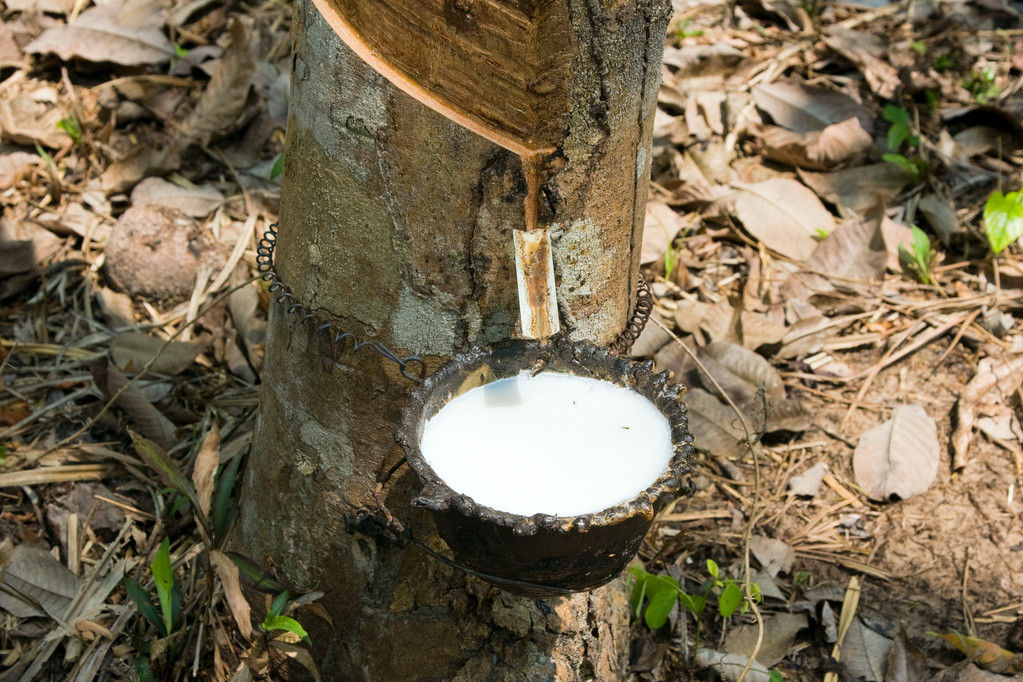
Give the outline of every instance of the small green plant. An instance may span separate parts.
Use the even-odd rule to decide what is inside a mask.
[[[141,615],[151,622],[164,637],[173,633],[181,611],[182,594],[179,586],[174,579],[172,565],[170,560],[169,539],[164,538],[157,550],[150,566],[160,607],[158,611],[150,596],[135,579],[127,575],[123,579],[128,596],[136,605]]]
[[[910,147],[917,147],[920,143],[920,137],[913,133],[912,120],[908,111],[904,108],[889,104],[883,108],[883,118],[891,124],[888,133],[887,142],[889,151],[897,151],[905,141]]]
[[[985,204],[983,215],[985,230],[991,250],[996,255],[1000,253],[1009,245],[1023,236],[1023,190],[1014,192],[1005,195],[996,190],[990,195]]]
[[[275,597],[261,625],[262,629],[267,632],[282,630],[293,633],[306,642],[312,644],[308,634],[298,621],[284,614],[289,606],[289,591],[285,589]],[[294,607],[295,603],[290,606]]]
[[[678,253],[673,248],[670,243],[664,255],[664,279],[669,282],[673,273],[677,265],[678,257]]]
[[[910,43],[910,48],[912,49],[920,55],[925,55],[927,51],[927,47],[925,43],[918,41],[914,41]]]
[[[899,243],[899,257],[903,267],[913,273],[922,284],[932,284],[934,279],[930,271],[937,253],[932,250],[930,240],[924,231],[914,225],[912,227],[913,241],[912,250],[906,248],[904,244]]]
[[[955,68],[958,63],[957,59],[952,55],[948,54],[944,54],[938,56],[934,61],[932,65],[935,71],[942,72]]]
[[[963,87],[968,90],[975,101],[981,105],[986,105],[1001,92],[1001,88],[995,84],[996,71],[994,67],[989,66],[982,71],[974,71],[969,75],[963,78],[962,83]]]
[[[697,593],[691,594],[682,589],[680,582],[669,576],[651,574],[636,564],[629,569],[632,585],[630,602],[637,618],[641,617],[648,628],[657,629],[664,626],[676,604],[680,604],[693,616],[696,623],[695,640],[699,647],[703,615],[710,596],[717,595],[717,610],[722,618],[729,618],[737,611],[744,614],[750,609],[750,602],[745,599],[742,588],[736,581],[722,576],[717,563],[709,558],[706,563],[708,578],[701,585]],[[753,602],[759,603],[762,599],[761,587],[756,582],[750,585]],[[773,671],[770,680],[776,682],[782,679],[781,674]]]
[[[813,237],[816,241],[821,241],[825,239],[830,235],[830,231],[824,228],[816,228]]]
[[[74,116],[69,116],[58,121],[57,126],[60,130],[65,131],[72,140],[75,145],[81,144],[83,138],[82,131],[79,121]]]
[[[927,169],[926,162],[919,157],[909,158],[901,154],[895,153],[886,153],[882,155],[882,160],[888,163],[892,163],[902,169],[905,173],[911,177],[914,184],[921,184]]]
[[[284,155],[282,152],[277,158],[274,163],[272,167],[270,175],[270,179],[273,180],[277,178],[282,175],[284,167]]]
[[[161,606],[162,616],[165,632],[170,633],[173,627],[174,605],[173,595],[174,581],[173,572],[169,550],[169,538],[164,537],[155,555],[151,568],[157,591],[157,595]]]
[[[181,45],[175,42],[172,46],[174,54],[170,59],[170,69],[173,71],[179,60],[185,57],[189,52],[189,50]]]
[[[634,581],[631,602],[638,618],[641,612],[648,627],[656,629],[664,625],[676,603],[680,603],[696,618],[698,630],[709,595],[716,594],[718,598],[718,612],[724,619],[732,616],[736,610],[746,614],[750,603],[744,600],[742,589],[736,581],[721,576],[718,565],[713,560],[707,559],[708,578],[701,586],[697,594],[689,594],[682,589],[678,581],[668,576],[654,576],[638,566],[631,566],[629,571]],[[753,583],[751,587],[752,596],[757,603],[762,599],[759,584]],[[646,610],[641,609],[646,601]]]
[[[920,137],[914,133],[912,120],[908,111],[904,108],[889,104],[883,109],[883,117],[891,124],[887,136],[887,143],[889,152],[882,155],[882,160],[900,167],[913,179],[914,184],[919,184],[922,180],[927,169],[926,162],[918,157],[910,158],[898,152],[904,144],[911,148],[917,148],[920,144]]]
[[[683,21],[676,22],[675,29],[675,35],[676,41],[681,41],[687,38],[702,36],[705,32],[701,29],[687,29],[691,22],[691,18],[686,17]]]

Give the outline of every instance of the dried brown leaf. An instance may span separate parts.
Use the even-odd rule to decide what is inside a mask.
[[[663,256],[679,232],[691,226],[691,221],[685,219],[665,203],[658,201],[647,201],[641,259],[641,263],[646,264],[656,261]]]
[[[256,65],[250,46],[248,31],[240,20],[234,18],[230,25],[231,43],[223,58],[211,66],[211,78],[194,109],[180,127],[179,132],[186,141],[205,145],[214,137],[229,132],[244,110]]]
[[[887,262],[887,251],[881,226],[885,215],[884,204],[877,204],[863,216],[843,223],[822,240],[807,263],[808,266],[828,275],[836,288],[857,291],[862,291],[865,287],[856,284],[868,285],[883,280]]]
[[[22,52],[15,39],[11,28],[0,17],[0,66],[22,66],[24,59]]]
[[[828,28],[824,36],[825,45],[845,57],[859,69],[874,92],[887,100],[893,99],[895,91],[901,84],[897,70],[884,60],[884,47],[874,35],[849,29],[837,25]]]
[[[895,495],[904,500],[927,490],[936,477],[940,458],[940,448],[935,424],[922,407],[915,405],[903,405],[894,409],[890,420],[864,433],[856,446],[853,457],[854,476],[857,483],[872,500],[886,501]]]
[[[901,223],[897,223],[886,216],[883,220],[881,227],[887,253],[886,260],[886,267],[893,272],[898,272],[902,270],[902,263],[899,250],[900,245],[911,252],[913,248],[913,233],[912,228]]]
[[[794,549],[786,542],[782,540],[754,534],[750,539],[750,549],[764,570],[773,578],[780,573],[786,573],[790,572],[795,563],[796,557]]]
[[[823,199],[837,206],[843,214],[850,216],[863,212],[880,202],[890,204],[912,179],[904,170],[894,164],[884,162],[827,173],[819,173],[808,171],[800,171],[800,176],[813,191]]]
[[[688,412],[689,428],[694,438],[694,445],[718,457],[733,458],[740,457],[747,449],[742,442],[745,437],[735,412],[712,395],[700,388],[690,388],[685,397]]]
[[[928,678],[930,671],[925,655],[917,646],[910,642],[904,630],[900,630],[899,634],[896,638],[888,659],[887,670],[884,678],[885,682],[914,682],[918,680],[924,680]]]
[[[802,473],[791,477],[788,486],[790,495],[809,497],[816,497],[820,489],[824,476],[828,473],[829,469],[827,463],[823,462],[818,462]]]
[[[157,175],[177,170],[181,164],[181,160],[177,150],[170,146],[162,148],[155,148],[148,146],[142,146],[134,149],[122,159],[111,164],[102,174],[100,180],[103,191],[108,194],[123,192],[131,188],[144,178],[151,175]]]
[[[185,187],[157,177],[149,177],[138,183],[131,194],[132,205],[154,205],[166,208],[176,209],[188,215],[198,218],[204,218],[223,203],[224,197],[217,189],[208,185]]]
[[[740,318],[741,310],[733,305],[728,299],[724,298],[707,308],[705,313],[700,316],[699,327],[710,341],[714,342],[741,343],[741,323]],[[680,325],[683,330],[687,330],[691,323]],[[696,307],[695,312],[700,313],[700,308]],[[676,319],[681,315],[676,311]]]
[[[174,55],[173,47],[163,30],[164,11],[160,3],[149,0],[125,0],[125,2],[109,2],[97,5],[83,11],[73,23],[49,28],[24,48],[27,53],[52,53],[62,60],[81,59],[93,62],[111,62],[128,66],[167,63]]]
[[[804,260],[812,254],[817,245],[814,237],[821,230],[831,232],[835,225],[834,218],[811,191],[795,180],[778,178],[756,183],[733,183],[734,192],[721,200],[735,212],[747,231],[770,248],[794,260]]]
[[[781,431],[801,432],[813,425],[813,416],[800,401],[790,398],[782,398],[768,401],[768,411],[766,423],[761,428],[770,433]],[[753,405],[756,414],[760,415],[761,405]]]
[[[756,661],[769,668],[779,663],[789,654],[797,633],[808,625],[807,614],[779,613],[764,617],[763,640],[756,657]],[[758,628],[757,624],[744,624],[730,630],[725,640],[724,649],[728,653],[739,654],[748,658],[752,654],[757,640]]]
[[[953,468],[960,469],[967,463],[969,447],[973,437],[973,428],[980,410],[988,405],[1001,403],[1023,383],[1023,356],[1017,356],[1010,359],[997,361],[993,358],[983,358],[979,364],[977,373],[968,383],[957,401],[957,422],[952,436],[953,456]]]
[[[965,232],[953,205],[948,200],[935,194],[928,194],[919,201],[917,208],[925,217],[945,246],[949,245],[953,236]]]
[[[116,336],[110,343],[111,356],[119,369],[129,373],[136,373],[142,370],[149,362],[153,363],[148,370],[154,374],[174,376],[191,366],[202,349],[201,344],[176,341],[168,342],[141,332],[126,332]]]
[[[53,149],[59,148],[70,142],[71,138],[58,127],[58,122],[65,116],[56,106],[57,97],[56,92],[51,86],[41,85],[34,87],[29,84],[14,96],[6,95],[0,99],[0,137],[13,143],[31,145],[38,144]]]
[[[219,464],[220,444],[221,439],[219,427],[215,422],[204,439],[193,465],[192,481],[195,486],[195,492],[202,515],[209,519],[210,508],[214,491],[214,479]]]
[[[109,399],[118,394],[115,404],[126,414],[133,425],[144,435],[165,449],[172,447],[176,442],[174,425],[154,406],[150,403],[143,392],[134,384],[128,385],[127,380],[110,359],[93,364],[93,379],[105,398]]]
[[[30,168],[38,164],[41,160],[39,156],[25,152],[17,151],[0,155],[0,191],[8,189],[14,185],[28,172]]]
[[[59,561],[42,545],[23,543],[13,548],[9,563],[0,574],[0,608],[18,617],[48,616],[58,622],[62,622],[73,600],[78,596],[83,582]]]
[[[870,128],[874,118],[865,107],[849,96],[832,90],[812,87],[798,82],[779,82],[756,85],[752,91],[757,107],[771,116],[775,124],[800,134],[818,131],[851,118],[856,118],[862,129]]]
[[[316,682],[320,682],[321,678],[314,661],[308,649],[301,646],[277,639],[270,642],[269,646],[282,652],[287,656],[298,662],[312,674]]]
[[[228,309],[246,358],[251,367],[258,372],[262,366],[266,336],[267,323],[265,318],[257,314],[260,308],[259,287],[253,283],[245,284],[249,278],[247,266],[238,266],[232,273],[230,280],[232,287],[238,287],[233,290],[228,299]]]
[[[33,272],[48,258],[52,256],[60,250],[62,241],[47,230],[27,220],[19,221],[2,218],[0,222],[0,276],[5,276]]]
[[[633,345],[630,351],[630,356],[634,358],[645,358],[653,355],[660,349],[672,340],[670,334],[652,320],[650,320],[643,330],[638,338]],[[652,317],[659,320],[660,316],[656,313],[652,313]]]
[[[36,12],[40,13],[64,15],[70,13],[75,5],[75,0],[6,0],[4,4],[9,12],[29,13]]]
[[[699,330],[705,318],[718,308],[715,305],[698,301],[692,301],[685,299],[678,302],[678,307],[674,314],[674,321],[682,331],[691,334]],[[728,313],[731,318],[731,309],[729,305]]]
[[[831,125],[822,130],[801,134],[775,126],[761,126],[756,130],[761,152],[766,158],[798,167],[816,170],[826,170],[862,160],[874,147],[872,139],[856,118],[850,118],[842,122]]]
[[[239,577],[239,569],[229,557],[219,550],[213,549],[210,552],[210,559],[221,581],[228,604],[240,632],[246,640],[251,640],[252,635],[251,614],[251,607],[242,593]],[[204,498],[200,494],[200,501]]]
[[[755,350],[761,346],[777,344],[785,337],[787,330],[783,322],[773,319],[766,315],[745,310],[740,313],[740,321],[742,341],[742,345],[751,350]]]
[[[860,678],[869,682],[879,682],[884,679],[884,673],[890,653],[893,647],[893,641],[867,627],[859,617],[853,619],[842,643],[841,660],[852,678]]]
[[[732,399],[741,404],[755,401],[759,388],[763,384],[766,397],[770,399],[781,399],[785,397],[785,389],[779,373],[767,360],[755,352],[732,343],[716,342],[699,349],[697,354],[710,373],[722,386]],[[716,390],[709,380],[703,379],[704,387],[710,391]]]
[[[715,671],[725,682],[738,682],[741,674],[748,662],[748,657],[738,654],[718,652],[707,648],[699,648],[696,655],[696,663],[699,668],[705,668]],[[743,679],[746,682],[770,682],[770,671],[760,663],[755,660]]]

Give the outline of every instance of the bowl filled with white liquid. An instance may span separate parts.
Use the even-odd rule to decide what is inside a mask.
[[[506,590],[536,597],[590,590],[615,578],[634,557],[658,507],[670,496],[688,489],[688,463],[692,450],[680,385],[668,385],[668,373],[654,374],[650,363],[638,363],[585,343],[561,342],[545,345],[526,341],[459,354],[412,392],[396,436],[423,488],[413,503],[432,512],[439,532],[458,562]]]

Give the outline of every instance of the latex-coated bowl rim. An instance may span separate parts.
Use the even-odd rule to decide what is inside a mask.
[[[608,349],[581,342],[558,341],[543,345],[535,341],[512,341],[490,348],[476,348],[456,356],[428,377],[411,392],[394,437],[405,451],[408,463],[423,484],[422,491],[412,504],[435,511],[454,508],[466,515],[513,528],[517,534],[532,535],[540,528],[570,532],[612,525],[634,516],[653,517],[655,504],[665,495],[679,493],[685,485],[693,450],[685,406],[681,401],[686,389],[678,384],[668,384],[670,372],[653,373],[653,362],[642,363],[611,354]],[[434,471],[424,458],[419,443],[425,421],[424,414],[435,391],[457,373],[468,375],[486,364],[486,359],[501,356],[502,362],[508,362],[518,352],[524,361],[513,369],[518,372],[544,362],[554,371],[567,371],[582,376],[612,381],[646,396],[668,420],[672,437],[672,455],[666,468],[652,484],[632,498],[599,512],[563,517],[539,513],[529,516],[500,511],[476,502],[469,496],[454,491]]]

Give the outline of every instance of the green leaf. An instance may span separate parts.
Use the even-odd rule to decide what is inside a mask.
[[[984,208],[983,217],[986,232],[992,252],[996,254],[1000,253],[1008,246],[1023,236],[1023,191],[1011,192],[1005,196],[997,190],[989,196]]]
[[[169,538],[165,537],[157,550],[151,567],[161,607],[166,634],[171,634],[173,622],[173,599],[172,595],[174,584],[173,572],[169,552]]]
[[[276,594],[286,589],[283,585],[245,556],[237,553],[229,551],[225,553],[239,569],[239,577],[250,587],[267,593]]]
[[[311,641],[307,633],[301,625],[295,620],[289,617],[277,615],[271,618],[269,614],[262,625],[263,629],[268,632],[275,630],[285,630],[293,633],[297,635],[302,639],[311,644]]]
[[[897,150],[911,135],[911,120],[908,112],[904,109],[888,103],[883,110],[883,118],[892,124],[888,132],[888,148],[891,150]]]
[[[136,673],[139,682],[155,682],[155,677],[152,671],[150,661],[142,656],[138,656],[133,658],[133,661]]]
[[[289,595],[289,590],[284,590],[274,599],[268,611],[267,618],[273,618],[282,614],[287,603]]]
[[[680,591],[678,595],[679,602],[688,610],[691,612],[698,621],[701,617],[706,605],[706,598],[702,596],[688,594]]]
[[[715,561],[711,559],[707,559],[706,562],[708,572],[716,581],[719,577],[719,568]]]
[[[637,620],[640,616],[642,607],[646,594],[647,580],[651,575],[641,568],[637,566],[633,566],[628,569],[634,580],[630,597],[630,604],[633,609]]]
[[[136,451],[146,464],[155,471],[165,485],[167,485],[187,497],[192,506],[196,516],[207,535],[211,535],[207,521],[201,512],[201,508],[191,483],[183,474],[174,462],[159,445],[128,429],[129,435],[132,439]]]
[[[743,596],[741,588],[734,582],[729,581],[726,585],[719,599],[719,610],[722,617],[727,618],[731,616],[743,601]]]
[[[282,152],[277,158],[271,170],[270,179],[273,180],[282,175],[284,168],[284,155]]]
[[[219,547],[223,542],[237,512],[237,508],[231,504],[232,497],[242,457],[239,453],[222,469],[218,479],[212,507],[213,525],[215,544]]]
[[[57,122],[57,127],[67,133],[72,140],[76,145],[81,143],[82,139],[82,131],[79,123],[77,119],[73,117],[66,117]]]
[[[658,629],[666,623],[671,612],[678,600],[678,589],[672,590],[662,590],[656,593],[651,596],[644,615],[644,621],[647,626],[652,629]]]
[[[929,254],[931,246],[929,238],[923,230],[915,225],[912,226],[914,252],[920,257]]]
[[[783,682],[784,678],[781,672],[776,670],[771,670],[769,677],[769,682]]]
[[[136,605],[140,613],[151,623],[165,636],[168,634],[164,629],[164,623],[161,618],[160,614],[157,610],[150,597],[133,578],[125,574],[123,582],[128,596]]]

